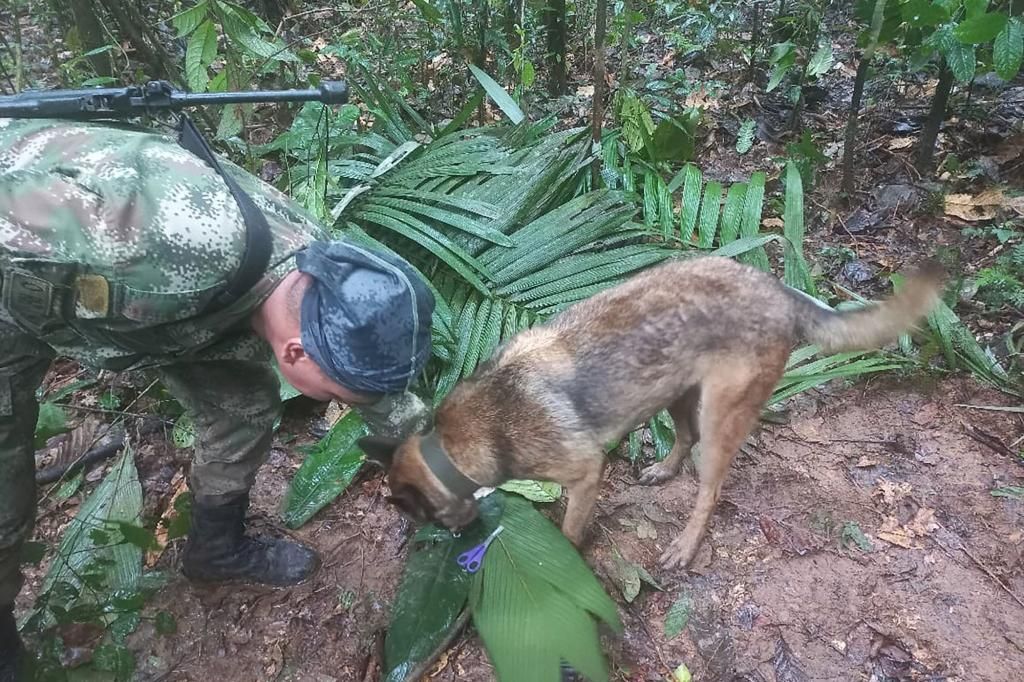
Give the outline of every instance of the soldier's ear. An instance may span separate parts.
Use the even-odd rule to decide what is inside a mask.
[[[367,460],[381,466],[384,470],[389,470],[393,461],[394,455],[401,443],[398,439],[376,436],[368,436],[360,439],[357,442],[358,447],[365,453]]]

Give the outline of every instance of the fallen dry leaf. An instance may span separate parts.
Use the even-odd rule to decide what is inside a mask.
[[[967,221],[975,222],[994,218],[1000,208],[1010,209],[1021,215],[1024,215],[1024,196],[1009,197],[1002,190],[993,189],[974,196],[967,194],[950,194],[945,197],[945,211],[947,215],[952,215]]]
[[[576,95],[584,97],[593,97],[595,90],[594,85],[587,85],[577,88]]]
[[[889,506],[893,506],[912,492],[912,488],[910,484],[905,482],[895,483],[887,480],[883,480],[879,483],[876,495],[880,494],[884,503]]]
[[[899,525],[898,521],[893,517],[887,517],[876,534],[876,537],[891,544],[910,549],[914,547],[913,539],[907,531]]]
[[[773,217],[763,219],[761,225],[766,228],[776,228],[780,229],[784,227],[784,222],[781,218]]]
[[[175,491],[169,501],[161,519],[158,523],[154,534],[159,548],[148,551],[145,558],[145,567],[150,568],[156,565],[166,548],[170,524],[177,515],[175,508],[175,501],[188,490],[187,480],[179,470],[171,481],[171,485]]]
[[[857,462],[854,466],[858,468],[867,468],[876,466],[880,463],[878,460],[872,459],[866,456],[862,456]]]
[[[914,143],[914,139],[909,137],[899,137],[901,138],[896,138],[891,141],[887,148],[894,151],[911,147]]]
[[[876,535],[879,539],[904,548],[911,549],[916,547],[915,539],[925,537],[935,531],[939,526],[935,519],[934,510],[924,507],[920,507],[908,523],[901,525],[895,517],[890,516],[886,518]]]
[[[1002,164],[1017,159],[1024,154],[1024,133],[1020,133],[1001,142],[999,151],[994,157]]]

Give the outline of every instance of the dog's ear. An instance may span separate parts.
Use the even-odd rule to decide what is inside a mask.
[[[389,470],[391,466],[395,452],[401,444],[400,440],[392,438],[376,436],[369,436],[358,439],[357,443],[358,447],[364,452],[368,461],[375,463],[384,469]]]

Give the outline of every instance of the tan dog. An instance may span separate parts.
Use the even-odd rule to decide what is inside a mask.
[[[605,462],[604,445],[617,442],[644,421],[667,408],[678,435],[669,457],[641,472],[641,484],[658,484],[675,476],[694,442],[701,441],[698,496],[688,524],[661,557],[664,568],[689,564],[698,549],[733,458],[754,427],[797,341],[807,340],[827,352],[877,348],[911,329],[938,300],[942,279],[933,267],[908,278],[896,297],[853,311],[835,312],[779,282],[773,275],[725,258],[707,257],[661,264],[569,308],[543,325],[517,334],[449,394],[437,409],[433,431],[400,442],[374,438],[360,441],[366,454],[387,468],[392,501],[416,522],[438,521],[454,531],[469,524],[478,512],[473,492],[482,486],[496,486],[511,478],[555,481],[567,487],[568,503],[561,530],[579,546],[596,500]]]

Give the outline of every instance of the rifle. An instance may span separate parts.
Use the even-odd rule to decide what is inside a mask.
[[[187,93],[176,89],[167,81],[153,80],[142,86],[134,86],[67,90],[29,91],[16,95],[0,96],[0,118],[54,118],[76,120],[90,120],[148,115],[161,111],[178,111],[185,107],[208,104],[256,103],[263,102],[300,102],[317,101],[327,104],[345,104],[348,100],[348,87],[344,81],[324,81],[318,89],[208,93]]]

